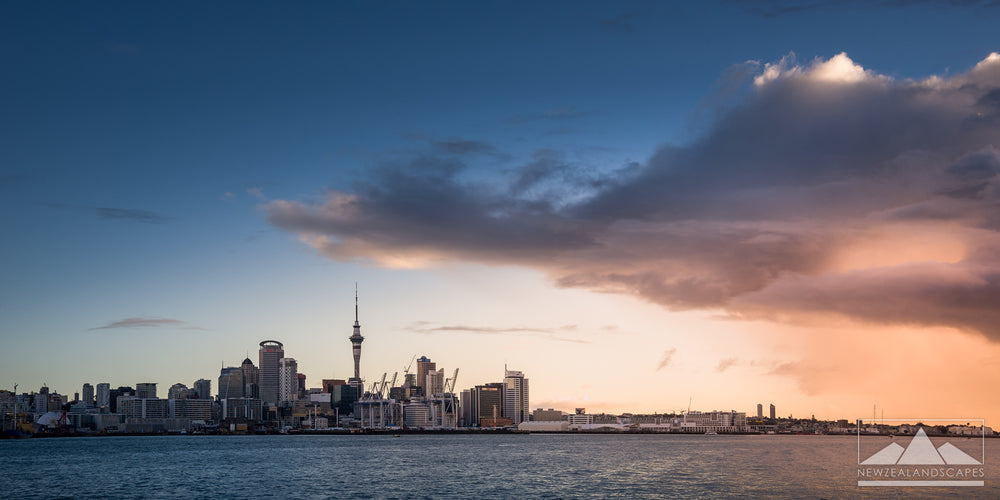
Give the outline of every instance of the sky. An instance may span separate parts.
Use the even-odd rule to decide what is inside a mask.
[[[780,416],[838,418],[982,418],[1000,424],[1000,176],[1000,6],[994,2],[862,1],[727,2],[339,2],[5,3],[0,6],[0,235],[0,387],[25,392],[43,386],[70,396],[86,383],[171,385],[218,378],[220,367],[237,365],[266,339],[280,340],[311,386],[353,374],[350,342],[356,285],[364,343],[360,372],[369,383],[404,370],[415,356],[428,356],[463,388],[501,380],[505,365],[529,378],[531,406],[593,412],[754,411],[774,403]]]

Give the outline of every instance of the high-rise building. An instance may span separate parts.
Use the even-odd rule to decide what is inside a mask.
[[[459,421],[459,426],[464,427],[469,427],[474,426],[472,415],[473,404],[472,403],[472,390],[462,390],[460,393],[460,405],[461,417]]]
[[[427,397],[431,397],[439,395],[443,393],[444,373],[444,369],[434,371],[428,371],[422,384],[425,389],[424,395]]]
[[[156,392],[156,383],[138,383],[136,386],[136,397],[143,399],[151,399],[157,397]]]
[[[260,398],[265,405],[274,404],[278,401],[279,371],[280,367],[279,360],[284,357],[283,344],[277,341],[271,340],[260,341],[259,360],[259,386]]]
[[[243,397],[244,384],[243,371],[240,367],[228,367],[221,369],[218,385],[218,397],[220,401],[224,399],[235,398],[239,398]]]
[[[168,391],[168,400],[178,399],[182,399],[184,392],[189,390],[185,384],[181,383],[177,383],[172,385]]]
[[[524,374],[520,371],[509,370],[505,370],[504,384],[505,388],[504,401],[504,412],[503,416],[510,419],[515,425],[529,420],[530,409],[529,400],[528,379],[524,378]]]
[[[278,401],[284,402],[297,400],[298,390],[297,363],[294,358],[281,358],[279,361],[279,374]]]
[[[243,396],[249,398],[260,398],[260,371],[258,367],[254,366],[253,362],[248,357],[241,363],[241,368],[243,372],[244,387]]]
[[[353,327],[353,332],[349,339],[352,345],[352,351],[354,362],[354,376],[348,380],[348,384],[355,388],[358,395],[363,395],[363,384],[360,377],[360,369],[361,347],[364,337],[361,335],[358,312],[358,298],[356,289],[355,302],[355,321]]]
[[[109,405],[110,413],[117,413],[117,401],[119,396],[130,395],[134,396],[136,392],[135,389],[129,386],[119,386],[118,388],[109,391]]]
[[[427,381],[427,374],[436,370],[436,363],[432,362],[427,356],[422,356],[417,359],[417,371],[416,384],[422,388],[423,390],[422,394],[426,396],[431,396],[433,393],[426,387]]]
[[[757,406],[757,418],[763,418],[763,405],[760,403],[758,403]]]
[[[297,374],[298,384],[297,388],[298,392],[298,399],[303,399],[307,393],[306,384],[306,380],[307,378],[305,374],[299,373]]]
[[[82,394],[83,396],[81,401],[88,406],[94,406],[94,387],[89,383],[84,383],[82,389]]]
[[[194,384],[194,388],[197,393],[199,399],[211,399],[211,381],[206,379],[198,379]]]
[[[199,420],[210,420],[212,417],[212,401],[200,399],[170,399],[168,402],[169,414],[170,418],[187,418]]]
[[[472,390],[471,398],[472,400],[470,420],[469,426],[483,426],[484,419],[493,423],[498,419],[503,417],[504,413],[504,395],[505,385],[502,383],[490,383],[488,384],[475,386]]]
[[[96,387],[96,407],[110,409],[110,383],[98,383]]]
[[[774,404],[770,404],[769,412],[771,420],[776,418],[776,408]]]

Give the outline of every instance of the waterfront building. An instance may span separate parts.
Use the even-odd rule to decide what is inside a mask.
[[[89,383],[84,383],[82,389],[82,399],[79,401],[90,407],[94,406],[94,387]]]
[[[356,393],[360,395],[364,393],[364,388],[360,376],[360,370],[361,348],[364,338],[361,334],[361,328],[359,323],[357,290],[356,289],[355,300],[355,321],[353,327],[353,332],[349,339],[352,345],[352,351],[354,363],[354,376],[349,379],[348,384],[356,389]]]
[[[531,421],[563,421],[564,417],[563,412],[549,408],[551,409],[544,410],[539,408],[532,411]]]
[[[207,421],[212,419],[212,409],[213,401],[206,399],[170,399],[168,402],[169,414],[170,418],[182,418]]]
[[[472,414],[472,390],[469,389],[460,391],[460,397],[459,402],[460,412],[459,427],[470,427],[475,425]]]
[[[222,419],[232,419],[253,421],[260,422],[263,418],[263,404],[262,400],[255,398],[229,398],[221,400],[222,410]]]
[[[490,383],[488,384],[475,386],[472,390],[472,398],[471,421],[470,425],[483,426],[484,419],[488,419],[494,423],[503,416],[504,398],[504,391],[505,385],[502,383]]]
[[[136,397],[146,399],[155,398],[157,397],[156,390],[156,383],[138,383],[136,386]]]
[[[422,403],[409,403],[403,405],[403,419],[406,426],[416,428],[428,427],[432,425],[431,416],[431,411],[430,407]]]
[[[98,383],[96,387],[96,406],[99,408],[103,408],[110,411],[110,383]]]
[[[509,418],[514,424],[518,424],[524,421],[528,421],[529,409],[529,400],[528,379],[525,378],[523,372],[505,369],[505,374],[504,383],[505,387],[504,394],[504,409],[503,416]]]
[[[117,403],[118,413],[125,418],[169,418],[169,405],[167,400],[156,398],[142,398],[135,396],[119,396]]]
[[[244,387],[243,370],[239,367],[227,367],[221,369],[218,385],[218,397],[220,401],[224,399],[244,397]]]
[[[278,401],[282,402],[295,401],[298,399],[297,361],[293,358],[281,358],[279,361],[279,374]]]
[[[259,388],[260,398],[265,404],[272,405],[278,401],[279,373],[280,367],[279,360],[284,357],[283,344],[274,340],[265,340],[260,342],[259,359]]]
[[[196,391],[198,399],[204,399],[208,400],[212,399],[211,392],[211,381],[206,379],[198,379],[194,384],[194,390]]]

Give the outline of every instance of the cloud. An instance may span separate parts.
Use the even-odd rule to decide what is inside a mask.
[[[187,322],[173,319],[159,318],[127,318],[113,322],[103,326],[91,328],[88,330],[122,329],[172,327],[191,330],[203,330],[205,329],[192,325]]]
[[[802,12],[833,8],[840,8],[852,6],[891,8],[903,8],[913,6],[929,5],[942,7],[989,8],[1000,6],[1000,2],[993,0],[758,0],[750,2],[730,0],[730,2],[752,13],[767,17],[777,17]]]
[[[431,326],[430,322],[417,322],[410,326],[409,330],[421,333],[450,333],[455,332],[459,333],[501,335],[532,336],[552,340],[575,343],[589,344],[590,342],[582,339],[567,337],[563,334],[576,332],[577,325],[567,325],[557,328],[519,327],[489,327],[458,325]]]
[[[961,75],[900,81],[865,68],[843,53],[799,65],[792,57],[760,65],[730,106],[690,144],[664,146],[645,162],[617,171],[590,170],[544,155],[484,181],[470,161],[433,150],[383,167],[353,192],[329,191],[322,203],[277,199],[265,205],[271,224],[294,233],[325,256],[342,261],[360,260],[387,267],[421,267],[456,261],[528,266],[544,272],[559,286],[634,295],[672,310],[719,309],[730,317],[805,322],[839,318],[871,324],[953,327],[1000,340],[1000,135],[1000,55],[994,53]]]
[[[27,182],[31,178],[28,174],[17,172],[10,173],[0,173],[0,189],[18,186]]]
[[[119,220],[135,222],[147,224],[161,224],[169,221],[171,218],[148,210],[124,208],[73,205],[57,203],[42,203],[43,206],[89,212],[97,215],[100,219],[107,220]]]
[[[151,211],[136,209],[128,209],[108,207],[88,207],[97,213],[101,219],[118,220],[127,220],[141,223],[152,224],[157,224],[165,222],[169,220],[169,218]]]
[[[730,357],[732,358],[727,358],[720,361],[716,368],[716,372],[722,373],[731,367],[737,364],[739,360],[735,357]]]
[[[512,124],[520,124],[541,121],[562,121],[575,119],[589,115],[592,112],[579,110],[574,106],[558,106],[560,107],[551,108],[538,113],[518,113],[508,118],[506,121]]]
[[[632,13],[623,13],[611,18],[600,19],[599,23],[602,29],[609,32],[621,32],[628,33],[632,32],[634,27],[632,22],[636,15]]]
[[[676,353],[676,348],[671,348],[664,351],[661,359],[655,371],[658,371],[669,366],[672,360],[673,355]]]

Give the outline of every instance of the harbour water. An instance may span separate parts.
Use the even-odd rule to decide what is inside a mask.
[[[475,498],[858,498],[1000,498],[1000,473],[989,458],[1000,459],[1000,440],[986,440],[986,474],[984,487],[857,487],[857,440],[849,436],[797,436],[573,434],[431,435],[405,434],[397,438],[390,435],[210,436],[115,437],[0,440],[0,468],[3,472],[2,495],[6,498]]]

